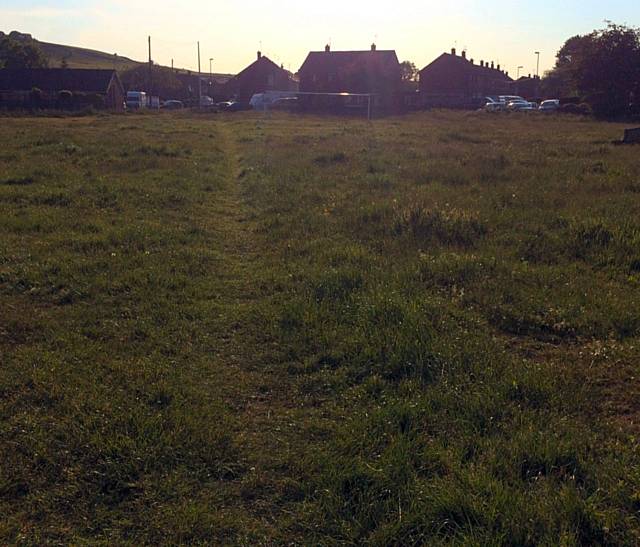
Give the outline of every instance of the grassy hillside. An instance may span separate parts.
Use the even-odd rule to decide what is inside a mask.
[[[611,146],[623,127],[571,118],[436,112],[375,121],[246,113],[226,116],[185,113],[68,119],[4,118],[0,130],[0,358],[0,540],[4,543],[129,543],[455,545],[634,545],[640,541],[640,456],[638,452],[640,375],[640,166],[635,148]]]
[[[78,47],[62,45],[38,41],[37,43],[49,60],[50,67],[60,67],[64,58],[70,68],[113,69],[121,71],[137,67],[139,63],[128,58],[116,55]]]
[[[37,42],[48,59],[50,67],[60,67],[64,58],[70,68],[111,69],[115,69],[121,72],[146,64],[124,57],[93,50],[82,48],[42,42]],[[226,81],[233,75],[214,73],[214,78],[220,81]],[[187,72],[186,70],[177,68],[178,72]]]
[[[60,67],[65,62],[69,68],[102,69],[115,69],[121,72],[138,67],[145,64],[119,55],[79,47],[43,42],[35,40],[37,44],[42,50],[49,62],[49,66],[53,68]],[[232,76],[228,74],[220,74],[214,73],[214,78],[225,81]],[[31,35],[17,33],[17,38],[24,40],[32,40]],[[186,70],[177,68],[177,72],[187,72]]]

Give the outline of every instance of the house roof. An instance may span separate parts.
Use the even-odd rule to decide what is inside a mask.
[[[231,84],[235,81],[242,79],[242,78],[258,67],[262,66],[270,68],[277,71],[281,71],[287,75],[290,79],[293,76],[290,72],[279,66],[267,57],[262,54],[257,60],[252,63],[235,76],[230,79],[227,83]]]
[[[448,53],[445,52],[420,71],[420,73],[426,71],[436,64],[446,63],[450,65],[459,67],[464,70],[473,71],[475,74],[489,76],[507,81],[512,81],[512,79],[504,72],[496,68],[492,68],[488,66],[480,66],[479,64],[471,63],[471,61],[462,56],[454,55]]]
[[[399,62],[395,50],[364,50],[362,51],[322,51],[310,52],[299,71],[300,75],[306,72],[313,73],[320,73],[330,71],[339,71],[342,69],[356,64],[363,65],[368,69],[375,69],[388,72],[396,72],[399,68]]]
[[[77,92],[105,94],[108,90],[114,77],[118,85],[123,88],[115,70],[93,69],[46,68],[44,69],[0,69],[0,90],[9,91],[25,91],[35,88],[51,92],[66,90]]]

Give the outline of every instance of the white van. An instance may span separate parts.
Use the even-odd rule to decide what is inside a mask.
[[[140,91],[127,91],[126,103],[127,109],[132,110],[136,110],[146,108],[148,103],[147,98],[147,93]]]
[[[255,110],[269,110],[273,104],[282,99],[296,98],[296,92],[276,91],[267,91],[267,92],[255,94],[250,98],[250,106]]]

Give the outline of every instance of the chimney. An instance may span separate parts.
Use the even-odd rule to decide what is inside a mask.
[[[483,67],[484,67],[484,62],[482,59],[480,62],[480,66]]]
[[[258,51],[257,54],[257,58],[258,60],[261,59],[262,55],[261,51]]]
[[[466,51],[467,50],[463,50],[462,53],[462,58],[465,59],[466,59],[467,56]]]
[[[451,54],[452,56],[456,56],[456,48],[452,48],[451,50]]]
[[[492,60],[491,65],[491,69],[494,69],[494,63]]]
[[[501,67],[499,63],[497,66],[497,70],[500,71],[501,71]]]
[[[474,60],[472,57],[470,60],[471,65],[472,64],[474,64]]]
[[[377,47],[375,43],[374,42],[371,46],[371,51],[376,51],[377,49]]]
[[[328,43],[325,47],[325,52],[330,52],[331,48],[329,44]]]
[[[505,76],[509,76],[509,72],[507,70],[505,74],[507,75]]]
[[[531,74],[530,75],[529,73],[528,78],[531,79]]]

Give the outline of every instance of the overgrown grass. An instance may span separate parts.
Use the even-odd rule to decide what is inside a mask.
[[[640,300],[640,202],[636,199],[640,170],[633,148],[609,146],[622,127],[579,119],[436,112],[369,122],[351,119],[244,114],[207,117],[184,114],[66,119],[7,118],[0,129],[0,356],[0,536],[6,543],[425,544],[529,545],[634,544],[640,541],[638,431]]]

